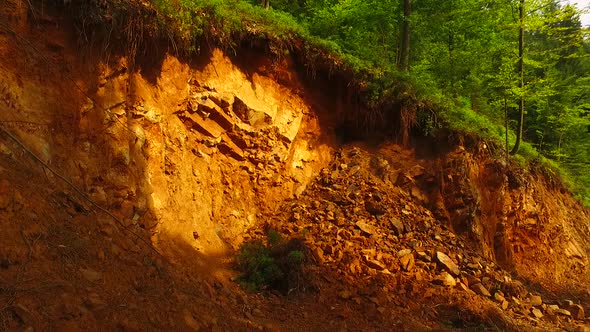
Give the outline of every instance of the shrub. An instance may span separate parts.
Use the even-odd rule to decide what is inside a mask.
[[[241,272],[238,282],[245,288],[251,291],[258,291],[269,288],[277,290],[284,294],[302,290],[304,285],[303,272],[303,266],[305,261],[304,246],[303,241],[297,238],[286,240],[276,231],[270,230],[267,235],[266,243],[260,240],[256,240],[244,243],[241,247],[237,259],[237,267]]]

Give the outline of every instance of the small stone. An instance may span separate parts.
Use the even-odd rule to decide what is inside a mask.
[[[515,280],[505,280],[501,287],[504,294],[508,296],[520,298],[523,298],[526,294],[526,289],[523,284],[519,281]]]
[[[467,264],[467,267],[472,270],[476,270],[481,269],[481,266],[477,263],[471,263]]]
[[[455,277],[459,276],[460,272],[459,268],[458,267],[455,262],[452,261],[450,257],[443,253],[437,250],[436,254],[436,258],[439,263],[449,272]]]
[[[344,291],[339,292],[339,294],[338,294],[340,298],[345,300],[349,299],[352,295],[350,291],[346,290],[342,290]]]
[[[504,300],[501,305],[502,310],[506,310],[508,308],[509,304],[510,303],[506,300]]]
[[[504,297],[500,294],[497,292],[495,293],[494,294],[494,300],[499,303],[502,303],[506,301]]]
[[[96,282],[102,279],[102,275],[98,272],[92,269],[88,268],[89,269],[81,268],[80,267],[80,271],[83,277],[89,281],[92,282]]]
[[[531,311],[532,314],[538,319],[542,318],[543,316],[542,312],[538,309],[537,308],[533,308]]]
[[[380,262],[376,260],[367,260],[367,266],[369,267],[377,270],[380,271],[385,269],[385,265],[384,265]]]
[[[472,284],[471,288],[476,294],[487,297],[490,297],[491,295],[487,289],[486,290],[485,286],[480,283],[477,283],[473,285]]]
[[[569,312],[568,310],[559,308],[559,309],[554,310],[555,313],[558,314],[566,316],[571,316],[570,310]]]
[[[536,295],[531,295],[529,299],[529,303],[533,306],[541,306],[543,303],[542,298],[540,296]]]
[[[444,271],[432,281],[435,282],[433,283],[450,287],[454,287],[456,286],[456,282],[455,278],[445,271]]]
[[[364,221],[358,221],[356,224],[357,227],[366,235],[370,235],[374,234],[375,230],[373,226],[369,224]]]
[[[425,262],[431,262],[431,256],[426,253],[427,252],[421,251],[419,251],[416,253],[419,259]]]
[[[316,247],[312,252],[314,257],[315,257],[319,264],[320,263],[324,263],[325,259],[324,257],[324,253],[322,249],[318,247]]]
[[[469,288],[467,285],[462,282],[459,282],[459,284],[460,288],[464,290],[466,292],[472,294],[474,294],[474,292],[470,289]]]
[[[401,266],[405,271],[409,271],[414,267],[415,263],[414,257],[411,253],[406,255],[405,255],[400,258],[400,262]]]
[[[405,256],[411,253],[413,251],[410,249],[403,249],[397,252],[397,256],[400,257]]]
[[[402,221],[397,218],[394,217],[390,219],[390,221],[391,227],[395,234],[395,235],[399,236],[403,234],[404,232],[404,226],[402,222]]]
[[[326,215],[326,219],[329,221],[331,221],[335,220],[335,216],[333,211],[328,211]]]

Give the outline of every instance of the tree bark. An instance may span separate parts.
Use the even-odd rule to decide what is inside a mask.
[[[504,97],[504,111],[505,139],[505,149],[506,153],[508,153],[509,147],[508,125],[508,115],[507,98],[505,94]]]
[[[404,15],[403,20],[400,53],[400,61],[398,65],[399,69],[403,71],[409,71],[410,46],[410,26],[411,4],[411,0],[402,0],[403,4]]]
[[[524,101],[525,103],[524,94],[524,8],[525,0],[519,0],[519,22],[520,20],[519,29],[519,59],[518,63],[519,79],[520,94],[519,109],[519,114],[517,130],[516,135],[516,141],[514,146],[510,154],[514,155],[518,152],[522,139],[523,132],[524,112]]]
[[[270,0],[261,0],[261,4],[264,8],[268,10],[270,5]]]

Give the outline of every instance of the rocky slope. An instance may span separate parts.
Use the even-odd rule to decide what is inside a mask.
[[[344,303],[356,303],[359,310],[374,311],[385,317],[399,317],[402,308],[416,314],[426,322],[443,322],[455,328],[475,328],[483,326],[504,330],[525,330],[534,327],[544,330],[585,328],[585,308],[588,302],[586,260],[575,237],[564,238],[581,221],[587,220],[587,213],[580,208],[576,220],[557,216],[565,209],[540,209],[542,200],[556,201],[577,205],[566,195],[555,192],[549,198],[543,193],[534,194],[537,203],[520,188],[510,188],[508,179],[493,181],[507,171],[498,160],[491,159],[480,142],[480,152],[471,153],[460,147],[435,159],[417,159],[413,151],[394,144],[385,144],[372,148],[361,144],[344,146],[338,150],[334,159],[302,196],[286,202],[282,211],[271,219],[266,227],[294,236],[304,237],[314,263],[312,271],[340,287],[334,296]],[[538,190],[550,186],[526,176],[519,180]],[[490,170],[483,185],[472,179],[482,170]],[[442,183],[454,195],[438,202]],[[539,224],[519,219],[534,213]],[[555,234],[555,238],[547,239],[548,234]],[[430,330],[438,325],[425,325]],[[494,217],[505,213],[505,218]]]
[[[166,53],[137,60],[95,49],[79,50],[70,20],[50,7],[31,15],[25,2],[9,0],[0,10],[0,221],[4,235],[0,239],[0,328],[10,330],[253,330],[409,330],[471,328],[519,330],[588,329],[589,297],[590,214],[546,174],[521,172],[498,159],[483,142],[454,134],[408,147],[388,143],[377,146],[362,143],[342,145],[335,132],[343,117],[343,100],[333,98],[299,70],[292,59],[271,60],[251,49],[242,49],[237,58],[215,48],[189,60]],[[304,238],[308,250],[306,270],[311,280],[307,292],[285,296],[272,293],[250,294],[231,281],[236,274],[232,269],[233,251],[246,240],[263,237],[270,227],[288,236]]]

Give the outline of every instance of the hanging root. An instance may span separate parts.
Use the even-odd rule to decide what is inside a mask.
[[[401,104],[400,115],[400,134],[398,138],[403,145],[408,145],[412,128],[417,124],[417,108],[414,102],[410,100],[404,100]]]

